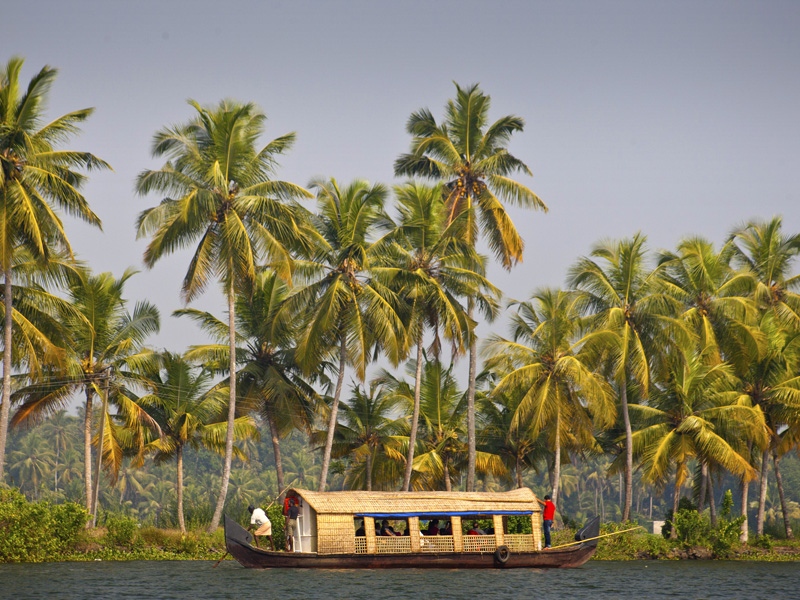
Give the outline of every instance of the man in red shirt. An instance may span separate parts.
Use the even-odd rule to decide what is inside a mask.
[[[554,518],[556,508],[549,495],[544,495],[544,502],[543,502],[537,498],[537,500],[543,507],[543,525],[545,541],[545,549],[551,548],[551,529]]]

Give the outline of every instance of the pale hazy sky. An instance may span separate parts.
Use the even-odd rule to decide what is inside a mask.
[[[188,264],[188,253],[167,258],[147,272],[141,264],[145,240],[135,241],[135,215],[161,199],[133,194],[136,173],[161,164],[150,157],[151,138],[158,128],[193,117],[188,98],[210,105],[225,97],[257,103],[268,116],[266,141],[292,130],[299,139],[279,170],[278,177],[304,185],[314,176],[333,176],[344,183],[358,176],[393,185],[393,162],[410,144],[404,126],[411,111],[427,106],[439,119],[456,83],[478,83],[492,98],[491,120],[512,112],[526,119],[526,131],[515,136],[509,149],[531,167],[535,178],[521,178],[550,206],[549,214],[512,210],[526,243],[525,261],[508,275],[493,267],[492,276],[509,297],[525,299],[536,286],[562,284],[569,266],[601,239],[647,234],[651,249],[672,248],[682,236],[699,233],[719,243],[736,224],[783,214],[786,232],[800,232],[800,167],[800,2],[675,1],[671,2],[623,1],[549,2],[448,0],[443,2],[319,1],[276,2],[0,0],[0,61],[17,54],[25,58],[24,82],[46,63],[59,69],[48,113],[51,117],[91,105],[97,110],[69,148],[93,152],[113,165],[114,172],[93,175],[84,193],[105,224],[103,234],[70,220],[67,231],[78,253],[98,272],[111,270],[117,276],[129,265],[143,270],[126,284],[130,299],[152,299],[162,310],[162,333],[153,343],[177,351],[204,340],[191,324],[168,316],[180,305],[179,286]],[[215,287],[197,305],[223,317],[225,305]]]

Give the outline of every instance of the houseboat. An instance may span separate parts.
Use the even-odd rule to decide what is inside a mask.
[[[300,509],[294,539],[294,552],[266,551],[255,547],[250,533],[226,516],[224,522],[227,551],[244,567],[254,568],[514,568],[577,567],[586,562],[595,551],[599,532],[599,518],[594,518],[577,534],[575,543],[561,548],[543,549],[542,538],[541,508],[532,490],[523,488],[501,493],[429,492],[366,492],[362,491],[316,492],[300,489],[289,490],[287,494],[295,499]]]

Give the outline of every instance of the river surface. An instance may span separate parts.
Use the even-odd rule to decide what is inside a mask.
[[[127,562],[60,563],[0,565],[0,598],[22,600],[43,598],[73,600],[90,598],[129,599],[232,599],[239,600],[276,599],[282,600],[343,598],[392,600],[401,598],[486,600],[528,598],[540,600],[567,599],[597,600],[627,598],[641,600],[667,598],[702,599],[792,600],[800,598],[800,563],[660,561],[611,562],[595,561],[577,569],[553,570],[518,569],[510,570],[248,570],[231,561],[224,561],[215,569],[212,562],[197,561],[155,562]]]

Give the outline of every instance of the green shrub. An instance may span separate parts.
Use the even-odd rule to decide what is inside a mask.
[[[273,540],[276,549],[281,549],[285,548],[285,519],[282,512],[283,508],[277,504],[274,504],[266,510],[268,518],[270,519],[272,526],[272,532]]]
[[[105,536],[106,542],[118,546],[133,547],[136,540],[139,527],[138,521],[131,517],[119,514],[111,514],[107,516],[106,523],[107,532]]]
[[[696,510],[688,509],[679,509],[673,520],[673,525],[677,532],[677,539],[684,548],[691,548],[697,546],[703,546],[710,547],[712,530],[709,519],[704,515],[699,514]]]
[[[762,534],[764,535],[757,536],[753,545],[759,548],[767,550],[772,550],[774,546],[774,538],[767,534]]]
[[[47,502],[30,503],[18,490],[2,489],[0,493],[0,562],[41,562],[64,553],[80,540],[88,515],[82,507],[72,503],[54,506]]]
[[[730,556],[734,545],[738,543],[741,526],[745,522],[745,517],[741,516],[736,518],[731,518],[731,514],[733,505],[732,490],[727,490],[723,498],[716,529],[712,533],[712,550],[715,556],[719,558],[726,558]]]

